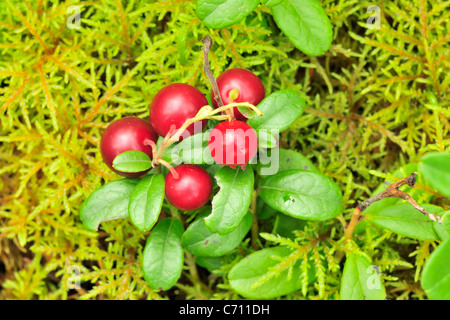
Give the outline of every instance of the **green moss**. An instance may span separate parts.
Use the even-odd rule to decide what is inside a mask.
[[[140,232],[127,220],[104,222],[99,233],[85,231],[78,215],[81,202],[97,187],[118,177],[103,164],[98,148],[101,132],[113,120],[131,114],[146,118],[151,99],[161,87],[173,82],[184,82],[196,86],[206,95],[210,89],[202,68],[201,37],[209,33],[215,42],[210,57],[212,70],[216,76],[225,69],[239,67],[251,69],[262,79],[268,93],[287,88],[298,90],[308,103],[305,113],[283,134],[281,142],[284,147],[298,150],[315,164],[319,170],[336,181],[344,192],[345,210],[340,219],[348,219],[356,203],[364,199],[390,174],[407,163],[416,162],[426,151],[449,150],[449,42],[450,26],[448,19],[449,4],[438,1],[414,2],[402,0],[380,2],[382,28],[370,30],[366,26],[370,1],[321,0],[333,24],[334,37],[331,49],[321,57],[308,57],[296,49],[277,29],[267,7],[260,6],[243,21],[226,29],[210,31],[195,17],[195,1],[24,1],[8,0],[0,4],[0,258],[7,272],[0,275],[0,296],[9,299],[57,299],[61,298],[104,299],[172,298],[176,291],[155,292],[145,283],[141,269],[141,255],[148,233]],[[366,232],[358,235],[362,250],[378,264],[385,275],[388,298],[423,298],[423,290],[415,283],[432,246],[429,242],[400,239],[368,227]],[[331,255],[341,247],[337,242],[342,235],[342,223],[337,219],[323,224],[328,241],[319,244],[325,254],[317,253],[316,262],[330,260],[326,267],[332,271],[326,276],[322,265],[319,289],[311,285],[302,289],[307,298],[337,299],[341,271]],[[225,277],[219,279],[213,290],[194,284],[187,267],[179,284],[179,296],[224,298],[235,297]],[[313,222],[308,224],[304,232],[297,235],[301,243],[320,236]],[[75,22],[69,5],[77,5],[81,13],[80,28],[69,28],[66,21]],[[80,275],[80,288],[70,289],[77,271]],[[248,254],[254,250],[244,242],[240,250]],[[303,298],[297,292],[285,298]],[[434,200],[445,207],[440,196]],[[408,256],[414,249],[415,260]]]

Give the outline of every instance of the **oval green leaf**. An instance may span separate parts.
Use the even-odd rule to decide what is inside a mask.
[[[424,175],[425,179],[440,193],[446,196],[446,197],[450,197],[450,152],[435,152],[426,155],[422,157],[419,163],[419,172]]]
[[[128,208],[130,219],[137,228],[142,231],[148,231],[153,227],[157,220],[161,211],[162,206],[165,194],[164,195],[165,182],[163,174],[155,174],[153,175],[149,175],[145,177],[137,184],[130,197]]]
[[[259,4],[259,0],[198,0],[197,2],[196,13],[199,19],[203,21],[204,25],[210,28],[219,29],[228,27],[240,21],[252,12]]]
[[[295,170],[285,170],[262,180],[260,188],[260,195],[265,202],[273,208],[281,212],[296,218],[308,220],[317,220],[321,221],[335,217],[342,211],[342,194],[337,185],[329,178],[319,173],[309,171]]]
[[[116,170],[124,172],[139,172],[149,170],[152,166],[150,157],[145,153],[140,151],[134,150],[130,150],[132,151],[127,151],[120,154],[114,158],[113,162],[113,166]]]
[[[385,289],[381,281],[378,266],[373,266],[366,257],[351,253],[347,255],[342,276],[340,294],[342,300],[382,300],[386,299],[386,294]]]
[[[303,113],[305,105],[305,101],[298,92],[290,89],[285,89],[273,93],[260,102],[257,107],[264,114],[261,116],[256,116],[246,122],[257,131],[264,129],[268,130],[270,132],[274,132],[275,130],[282,131],[286,129]]]
[[[184,258],[184,250],[181,244],[181,238],[184,230],[182,223],[178,220],[171,218],[166,218],[157,223],[148,238],[143,254],[143,266],[144,278],[151,288],[156,289],[169,290],[177,281],[181,274]]]
[[[449,265],[450,257],[450,240],[446,240],[445,242],[441,243],[428,259],[423,270],[421,282],[423,288],[430,299],[439,300],[450,300],[450,263]]]
[[[112,181],[95,190],[89,196],[82,204],[80,210],[80,218],[85,228],[91,231],[96,231],[101,222],[120,218],[124,219],[128,218],[128,207],[130,196],[139,180],[137,179],[124,178],[119,180]]]
[[[252,216],[251,212],[248,212],[237,227],[232,231],[224,235],[221,235],[217,233],[212,233],[205,224],[204,217],[201,217],[192,223],[183,234],[182,241],[184,248],[194,255],[198,256],[215,257],[223,256],[233,250],[239,245],[251,228],[252,220]]]
[[[304,259],[299,259],[292,268],[291,274],[288,269],[284,268],[277,273],[276,270],[280,263],[287,259],[292,252],[288,247],[273,247],[260,250],[252,253],[237,263],[230,271],[228,277],[231,288],[239,294],[246,298],[253,299],[271,299],[291,293],[301,289],[304,278],[300,262]],[[309,262],[308,267],[308,282],[314,281],[315,276],[315,268]]]
[[[254,187],[254,174],[251,166],[247,165],[246,169],[242,170],[239,166],[235,169],[225,166],[220,169],[214,176],[220,189],[214,197],[212,201],[212,211],[210,215],[204,219],[209,230],[214,233],[225,234],[230,232],[237,228],[248,211],[250,204]]]
[[[269,170],[272,166],[275,173],[283,171],[294,169],[310,171],[319,173],[319,171],[310,160],[297,151],[286,149],[280,148],[278,149],[268,150],[266,155],[262,154],[256,166],[258,174],[262,175],[266,175],[266,173],[273,174]]]
[[[383,208],[379,211],[371,212],[367,215],[367,219],[378,226],[386,229],[403,236],[421,240],[428,240],[432,241],[436,240],[440,240],[440,238],[436,232],[434,225],[438,223],[431,220],[416,209],[409,203],[402,203]],[[445,211],[440,207],[426,204],[422,206],[426,211],[437,214],[443,213]]]
[[[321,55],[327,51],[331,45],[333,34],[332,25],[325,11],[317,0],[285,0],[271,7],[273,17],[277,25],[295,46],[304,53],[311,56],[316,56]]]

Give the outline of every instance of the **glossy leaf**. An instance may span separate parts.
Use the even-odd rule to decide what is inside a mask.
[[[169,290],[177,281],[181,274],[184,258],[184,250],[181,244],[181,239],[183,232],[183,226],[180,221],[172,218],[167,218],[157,223],[148,238],[143,254],[143,267],[144,277],[147,283],[154,289]]]
[[[434,225],[439,223],[431,221],[431,220],[416,209],[409,203],[402,203],[383,208],[382,210],[366,215],[369,220],[378,226],[389,230],[395,233],[412,238],[422,240],[440,240],[440,238],[436,232]],[[439,207],[431,205],[421,205],[426,211],[437,214],[443,213],[443,209]]]
[[[130,196],[139,180],[137,179],[126,178],[118,180],[112,181],[95,190],[89,196],[82,204],[80,211],[80,218],[85,228],[92,231],[96,231],[101,222],[121,218],[123,219],[128,218],[128,207]]]
[[[237,227],[232,231],[224,235],[221,235],[217,233],[212,233],[207,227],[204,220],[204,217],[201,217],[189,225],[182,238],[182,244],[188,251],[194,255],[199,256],[216,257],[224,255],[237,247],[241,242],[249,231],[252,223],[252,216],[251,212],[248,212]]]
[[[262,180],[260,188],[260,195],[266,203],[276,210],[296,218],[308,220],[324,220],[332,218],[338,215],[342,209],[342,193],[335,183],[327,177],[319,173],[302,170],[285,170]]]
[[[199,19],[203,21],[204,25],[210,28],[219,29],[228,27],[240,21],[253,11],[259,5],[259,0],[197,0],[196,12]]]
[[[152,175],[148,175],[141,180],[136,186],[131,195],[128,209],[130,218],[133,224],[141,231],[148,231],[153,227],[157,220],[161,210],[164,198],[164,189],[165,185],[164,176],[161,174],[156,174]]]
[[[271,7],[273,17],[277,25],[295,46],[307,55],[316,56],[321,55],[328,50],[332,42],[333,32],[331,23],[327,15],[321,5],[317,0],[285,0]]]
[[[244,297],[252,299],[270,299],[291,293],[301,289],[303,280],[302,269],[300,266],[302,258],[298,260],[293,267],[291,275],[287,269],[275,273],[274,276],[266,278],[268,273],[281,261],[286,260],[291,253],[290,249],[286,247],[274,247],[263,249],[252,253],[237,263],[230,271],[228,277],[232,289]],[[313,280],[315,271],[313,266],[309,265],[308,272],[308,279],[310,283]]]
[[[342,300],[382,300],[386,299],[386,292],[380,278],[378,266],[372,265],[369,260],[365,257],[351,253],[347,255],[342,275],[340,295]]]
[[[276,168],[272,169],[276,172],[274,173],[287,170],[296,169],[310,171],[319,173],[319,171],[310,160],[297,151],[286,149],[280,148],[275,150],[268,150],[267,155],[260,156],[260,160],[257,164],[256,169],[260,175],[267,175],[265,171],[272,166]],[[272,172],[268,172],[270,176]]]
[[[244,171],[239,167],[235,169],[225,166],[216,173],[215,178],[220,189],[214,197],[212,201],[212,211],[210,215],[204,219],[209,230],[214,233],[225,234],[230,232],[237,228],[243,218],[247,213],[249,208],[254,187],[254,174],[252,168],[248,165]]]
[[[131,151],[127,151],[120,154],[113,160],[113,166],[116,170],[124,172],[138,172],[145,171],[151,168],[151,160],[149,156],[145,153],[140,151],[133,150]]]
[[[441,300],[450,300],[450,240],[447,240],[440,244],[435,251],[431,254],[424,267],[421,282],[422,286],[430,299]]]
[[[246,122],[257,131],[264,129],[270,132],[275,130],[282,131],[286,129],[303,113],[305,105],[305,101],[298,92],[290,89],[286,89],[284,90],[276,91],[264,99],[258,105],[258,109],[264,114],[261,116],[256,116]]]
[[[424,175],[425,179],[440,193],[446,196],[446,197],[450,197],[450,152],[435,152],[426,155],[422,157],[419,163],[419,169],[420,173]]]

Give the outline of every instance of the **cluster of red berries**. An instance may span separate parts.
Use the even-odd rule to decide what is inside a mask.
[[[112,165],[114,158],[125,151],[135,150],[144,152],[152,159],[152,147],[144,140],[151,140],[156,144],[158,136],[166,137],[173,125],[178,129],[190,118],[194,118],[200,109],[209,103],[204,95],[196,88],[187,84],[175,83],[162,88],[155,96],[150,106],[149,117],[150,123],[138,117],[128,117],[117,120],[110,124],[103,133],[100,144],[100,149],[103,160],[110,169],[123,176],[130,177],[139,177],[146,172],[131,173],[118,171]],[[217,163],[235,168],[239,166],[244,167],[257,152],[257,138],[255,130],[245,122],[247,118],[239,112],[238,108],[232,108],[236,120],[225,120],[216,125],[211,131],[208,142],[212,157]],[[165,178],[165,192],[167,200],[176,207],[182,210],[195,210],[206,204],[212,193],[212,181],[207,171],[200,166],[189,164],[182,164],[175,167],[178,177],[170,173]],[[259,78],[250,71],[238,68],[234,68],[224,72],[216,80],[224,106],[230,103],[230,91],[234,89],[234,98],[232,102],[247,102],[256,106],[265,98],[265,89]],[[205,119],[190,125],[183,134],[184,137],[197,133],[193,128],[205,128],[209,120]],[[215,108],[219,107],[211,90],[211,99]]]

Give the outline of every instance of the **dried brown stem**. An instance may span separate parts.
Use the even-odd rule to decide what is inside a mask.
[[[361,214],[366,208],[374,202],[380,200],[387,198],[396,197],[408,201],[412,205],[419,211],[430,218],[431,220],[442,224],[442,220],[440,216],[432,213],[427,212],[424,208],[420,207],[414,199],[408,194],[398,189],[402,186],[406,184],[411,187],[415,187],[416,180],[415,176],[419,173],[414,172],[409,176],[404,178],[390,185],[387,189],[380,193],[375,195],[364,201],[359,204],[355,209],[352,216],[351,220],[345,229],[344,236],[347,240],[351,239],[354,229],[362,217]]]
[[[208,55],[209,51],[212,46],[212,40],[210,36],[206,36],[202,38],[202,42],[204,46],[202,49],[204,58],[204,66],[203,68],[207,76],[212,88],[215,101],[216,101],[219,108],[224,106],[216,80],[211,70]],[[233,109],[224,110],[230,118],[234,120],[235,119]]]

